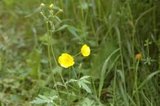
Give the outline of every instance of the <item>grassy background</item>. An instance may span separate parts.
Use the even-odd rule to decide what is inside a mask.
[[[60,99],[55,102],[61,106],[124,106],[158,106],[160,103],[160,68],[159,70],[160,62],[160,37],[160,1],[156,0],[75,0],[16,0],[1,0],[0,3],[0,106],[26,106],[37,105],[30,102],[40,95],[47,97],[53,96],[58,93]],[[73,53],[71,55],[75,55],[80,51],[80,47],[85,43],[91,47],[91,54],[87,59],[77,55],[75,67],[71,69],[63,69],[58,66],[54,60],[56,58],[63,52]],[[40,5],[42,1],[47,6],[53,3],[64,11],[57,15],[61,20],[60,22],[50,19],[51,23],[46,25],[46,22],[40,13]],[[66,89],[60,86],[55,87],[56,81],[63,85],[63,84],[70,79],[78,79],[86,75],[91,76],[89,88],[90,88],[92,93],[88,93],[77,86],[73,85],[66,90]],[[137,53],[142,53],[142,61],[136,61],[135,56]],[[46,8],[45,13],[48,17],[49,14]],[[74,75],[73,71],[76,71],[77,77]],[[56,26],[54,31],[52,24]],[[41,104],[45,106],[50,104]],[[45,26],[49,25],[49,29]]]

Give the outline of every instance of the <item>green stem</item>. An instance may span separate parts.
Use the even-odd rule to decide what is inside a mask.
[[[139,60],[136,64],[135,75],[134,88],[133,97],[135,94],[135,97],[137,101],[137,106],[140,106],[139,98],[140,100],[139,96],[138,91],[138,72]]]

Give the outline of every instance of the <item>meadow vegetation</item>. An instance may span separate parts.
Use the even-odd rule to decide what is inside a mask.
[[[0,106],[159,106],[160,102],[160,0],[1,0],[0,3]]]

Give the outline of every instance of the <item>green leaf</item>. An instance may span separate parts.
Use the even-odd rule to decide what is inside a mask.
[[[85,80],[89,78],[89,76],[84,76],[80,78],[77,83],[78,83],[79,87],[85,90],[89,93],[91,93],[91,89],[89,88],[87,84],[89,84],[91,83],[87,80]]]
[[[66,82],[66,84],[74,82],[76,82],[78,81],[74,79],[70,79],[70,80]]]
[[[78,82],[78,85],[83,89],[87,91],[88,93],[92,93],[91,90],[86,83],[82,82]]]
[[[91,76],[85,76],[81,77],[81,78],[77,80],[73,79],[70,79],[70,80],[66,82],[66,84],[75,82],[76,83],[78,84],[79,88],[81,88],[85,90],[86,92],[91,93],[91,89],[89,88],[87,84],[91,84],[90,83],[87,79]]]
[[[138,89],[140,89],[150,80],[156,75],[160,73],[159,69],[158,71],[156,71],[147,76],[147,78],[139,85]]]
[[[53,74],[55,74],[59,73],[59,75],[62,71],[62,67],[56,66],[58,67],[56,67],[52,70]]]
[[[60,31],[63,30],[69,26],[65,24],[63,25],[56,30],[56,31]]]
[[[81,100],[77,106],[97,106],[95,101],[88,98],[84,98],[82,101]]]
[[[57,43],[57,41],[55,40],[50,36],[46,33],[46,34],[40,37],[39,39],[42,44],[47,45],[53,45]]]
[[[47,97],[42,95],[38,95],[38,97],[34,98],[36,99],[30,102],[33,104],[49,104],[50,103],[51,104],[55,104],[54,101],[55,100],[59,97],[57,96]]]
[[[116,43],[115,39],[109,39],[111,40],[107,40],[104,42],[99,46],[98,45],[97,51],[98,49],[97,53],[98,52],[95,56],[94,58],[93,56],[93,66],[91,70],[92,71],[89,71],[88,75],[90,75],[95,79],[100,79],[101,77],[100,69],[101,71],[102,69],[102,68],[104,64],[104,63],[109,56],[117,49],[118,49],[117,44],[116,46],[117,41]],[[118,55],[120,54],[118,52],[114,54],[115,55],[111,57],[107,64],[109,66],[111,65],[113,61],[117,56]]]
[[[109,61],[113,55],[117,53],[117,51],[118,53],[120,49],[119,48],[115,50],[107,57],[107,58],[104,63],[102,67],[100,78],[99,89],[99,97],[100,97],[102,89],[104,82],[106,71],[106,70],[108,66]]]
[[[40,66],[41,68],[40,62],[41,58],[41,54],[39,50],[35,49],[36,50],[32,50],[34,51],[30,53],[32,54],[30,54],[28,59],[27,60],[28,65],[31,69],[30,76],[31,74],[32,78],[39,79],[40,77]]]
[[[80,40],[81,40],[78,34],[77,33],[78,30],[74,27],[72,26],[68,26],[67,28],[69,32],[73,35],[75,36],[73,37],[75,37]]]

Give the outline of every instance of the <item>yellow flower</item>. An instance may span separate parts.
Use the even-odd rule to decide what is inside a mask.
[[[85,44],[81,47],[81,54],[85,57],[89,56],[91,51],[89,46]]]
[[[140,53],[136,54],[135,59],[137,60],[141,60],[142,59],[142,55],[143,54]]]
[[[69,67],[74,65],[74,59],[70,54],[66,53],[62,53],[60,57],[59,55],[58,62],[61,66],[65,68],[69,68]]]

